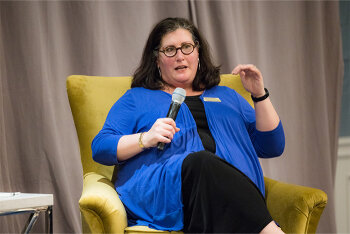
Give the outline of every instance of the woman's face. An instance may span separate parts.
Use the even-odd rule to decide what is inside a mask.
[[[198,58],[199,56],[197,47],[196,46],[191,54],[185,55],[180,49],[176,50],[177,52],[175,56],[171,57],[167,57],[163,52],[159,52],[157,63],[161,72],[162,78],[164,81],[174,88],[179,87],[192,90],[192,83],[195,77],[197,71],[198,63]],[[192,35],[189,31],[185,29],[180,28],[163,36],[161,43],[160,51],[165,51],[163,50],[172,46],[179,48],[185,44],[188,43],[195,45],[193,40]]]

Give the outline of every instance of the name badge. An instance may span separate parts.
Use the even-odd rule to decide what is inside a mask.
[[[207,102],[220,102],[222,101],[218,98],[212,97],[204,97],[203,100]]]

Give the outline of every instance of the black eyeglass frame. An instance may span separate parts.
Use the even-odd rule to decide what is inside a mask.
[[[171,57],[177,56],[176,55],[178,50],[182,50],[181,51],[184,55],[188,55],[192,53],[193,53],[194,50],[197,46],[199,49],[199,43],[197,42],[193,43],[195,44],[189,43],[183,43],[180,47],[170,46],[167,47],[163,50],[158,49],[154,50],[157,51],[162,52],[165,56],[170,58]],[[165,53],[165,49],[170,47],[174,47],[175,49],[175,54],[171,56],[169,56]],[[184,45],[191,45],[192,47],[192,51],[189,53],[184,53],[182,49]]]

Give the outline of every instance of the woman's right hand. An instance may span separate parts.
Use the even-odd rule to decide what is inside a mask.
[[[174,134],[181,129],[177,128],[174,120],[170,118],[161,118],[156,120],[156,121],[148,132],[145,132],[142,137],[142,143],[145,148],[156,147],[159,142],[170,143],[173,138]],[[143,148],[140,147],[139,142],[140,133],[135,133],[137,134],[125,135],[121,137],[118,143],[117,150],[117,157],[118,161],[123,161],[128,159],[142,152]]]
[[[176,127],[176,124],[174,120],[170,118],[160,118],[156,120],[156,121],[148,132],[145,132],[142,138],[143,145],[147,148],[154,147],[156,147],[159,142],[168,143],[170,143],[173,138],[174,134],[179,131],[180,131],[180,129]]]

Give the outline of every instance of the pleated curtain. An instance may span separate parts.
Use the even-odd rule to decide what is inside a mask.
[[[343,68],[338,1],[331,1],[150,1],[0,1],[0,191],[18,191],[32,193],[54,193],[54,233],[77,233],[82,232],[78,202],[82,189],[82,169],[77,136],[66,92],[66,77],[73,74],[109,76],[130,76],[138,65],[148,35],[154,24],[166,17],[184,17],[192,20],[207,39],[215,62],[221,65],[221,73],[229,73],[238,64],[253,63],[261,70],[272,101],[281,118],[286,133],[286,147],[283,156],[275,159],[261,160],[265,175],[278,180],[322,189],[328,194],[329,202],[322,216],[318,229],[319,233],[335,233],[334,200],[334,186]],[[0,217],[0,232],[20,232],[27,217],[23,215]],[[43,232],[44,221],[41,217],[33,232]]]

